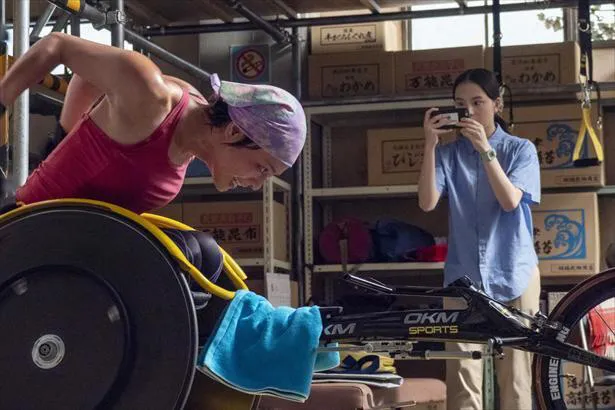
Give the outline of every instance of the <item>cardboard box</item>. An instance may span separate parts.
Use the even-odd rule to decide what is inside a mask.
[[[310,55],[308,59],[309,69],[309,98],[314,99],[320,99],[368,96],[393,95],[394,89],[394,53],[370,51],[372,52],[360,52]]]
[[[468,47],[448,48],[428,50],[404,51],[395,53],[395,94],[400,95],[409,95],[417,91],[434,90],[448,90],[452,92],[452,87],[456,77],[464,71],[471,68],[482,68],[484,65],[483,46],[470,46]]]
[[[262,296],[267,297],[265,289],[265,283],[263,279],[249,279],[245,281],[249,289],[250,290]],[[299,307],[299,297],[298,282],[291,280],[290,283],[291,295],[291,299],[290,306],[295,308]]]
[[[505,83],[512,88],[517,87],[530,87],[534,85],[551,85],[577,83],[578,79],[580,62],[580,50],[577,42],[567,42],[529,45],[507,46],[501,48],[502,60],[502,78]],[[485,67],[493,70],[493,47],[485,49]]]
[[[422,127],[408,127],[406,128],[396,128],[368,129],[367,135],[368,186],[374,186],[417,184],[419,178],[424,152],[424,131]],[[446,144],[456,139],[454,131],[440,136],[440,144]]]
[[[541,165],[541,188],[568,187],[596,187],[605,185],[605,176],[604,163],[591,167],[574,167],[572,160],[573,151],[581,124],[581,109],[580,104],[563,104],[557,105],[522,107],[514,109],[514,127],[511,133],[531,140],[536,145]],[[589,156],[595,156],[592,144],[587,133],[584,147],[581,151],[581,157]],[[596,127],[597,113],[597,107],[593,104],[593,120],[594,128],[600,140],[603,141],[602,131]],[[509,112],[505,108],[503,116],[507,121]]]
[[[615,81],[615,49],[613,46],[609,47],[604,47],[599,44],[602,42],[594,42],[592,46],[593,54],[593,71],[594,81],[601,82],[611,82]],[[615,42],[611,41],[611,45]]]
[[[310,28],[311,38],[311,54],[317,54],[362,51],[398,51],[402,49],[402,26],[401,21],[388,21],[386,22],[378,22],[322,26],[315,26]]]
[[[542,276],[556,277],[560,276],[581,276],[594,274],[598,272],[600,267],[599,258],[599,239],[598,202],[596,193],[583,193],[557,194],[543,194],[541,204],[532,209],[535,247],[539,260],[539,267]]]
[[[419,127],[409,128],[371,129],[367,131],[368,186],[374,186],[416,184],[419,177],[424,149],[424,136],[423,129]]]
[[[183,208],[184,222],[196,229],[211,233],[220,245],[234,258],[262,258],[264,254],[263,243],[263,233],[264,229],[263,222],[264,216],[263,203],[259,201],[236,201],[232,202],[214,202],[184,203]],[[274,237],[274,258],[284,261],[288,261],[287,213],[284,205],[274,201],[273,213]]]

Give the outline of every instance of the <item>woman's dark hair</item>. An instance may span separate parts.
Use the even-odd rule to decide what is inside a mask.
[[[209,114],[211,125],[215,127],[219,127],[227,125],[231,120],[228,110],[228,104],[221,100],[217,100],[212,106],[208,107]]]
[[[458,76],[455,81],[453,87],[453,100],[455,97],[455,93],[458,86],[463,83],[471,82],[481,87],[489,98],[495,101],[500,95],[500,84],[496,76],[492,71],[480,68],[476,68],[467,70]],[[504,131],[508,132],[508,126],[505,120],[497,114],[495,114],[495,122],[500,125]]]
[[[221,100],[217,100],[209,109],[209,115],[212,126],[217,127],[221,127],[227,125],[231,120],[228,109],[228,104]],[[230,143],[228,145],[236,147],[240,147],[249,149],[254,150],[260,149],[261,148],[250,139],[246,135],[242,140]]]

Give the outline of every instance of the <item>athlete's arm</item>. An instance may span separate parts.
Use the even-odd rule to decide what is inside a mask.
[[[0,82],[0,102],[6,106],[12,104],[19,95],[37,82],[57,66],[63,64],[104,93],[113,107],[125,112],[138,110],[141,115],[150,108],[157,111],[160,105],[166,106],[169,94],[160,70],[150,59],[136,52],[99,44],[75,36],[54,32],[37,41],[31,48],[14,63]]]

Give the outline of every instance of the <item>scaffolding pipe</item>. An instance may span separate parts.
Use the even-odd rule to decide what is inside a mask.
[[[131,42],[134,46],[152,54],[162,60],[191,75],[203,83],[205,93],[206,97],[214,94],[209,81],[211,75],[207,72],[167,51],[163,48],[148,40],[129,29],[125,28],[123,29],[125,40]],[[107,14],[89,5],[83,1],[79,2],[74,0],[47,0],[72,14],[88,19],[94,26],[111,30],[110,26],[107,22]]]
[[[493,14],[492,12],[493,20],[493,68],[499,84],[502,85],[503,83],[502,70],[502,60],[501,42],[502,36],[500,20],[501,13],[501,9],[500,0],[493,0],[492,6]]]
[[[293,237],[292,246],[292,264],[293,272],[296,272],[297,278],[300,305],[304,304],[304,279],[303,238],[302,231],[303,233],[303,166],[302,157],[300,154],[292,169],[292,175],[293,181],[291,193],[292,203],[291,212]],[[302,97],[302,56],[301,43],[299,33],[299,28],[292,28],[292,57],[293,79],[293,85],[295,97],[300,101]]]
[[[72,15],[70,22],[71,35],[77,37],[81,37],[81,20],[79,16]]]
[[[78,15],[90,22],[95,27],[102,27],[106,24],[107,18],[106,13],[104,13],[92,6],[86,3],[85,0],[47,0],[51,3],[73,15]]]
[[[405,11],[389,13],[309,18],[270,21],[263,20],[268,23],[273,23],[282,28],[303,27],[363,23],[428,18],[466,15],[487,14],[491,13],[491,6],[472,6],[474,7],[411,11]],[[212,33],[256,30],[260,28],[251,22],[244,23],[222,23],[198,25],[181,25],[149,28],[144,30],[141,34],[147,37],[173,35],[188,35],[204,33]],[[576,8],[579,0],[562,0],[557,2],[501,4],[501,13],[539,9],[560,8]],[[592,0],[592,5],[612,4],[613,0]]]
[[[62,10],[61,14],[56,20],[53,26],[51,31],[54,32],[60,32],[64,30],[71,18],[71,15],[67,12]]]
[[[13,147],[13,181],[19,186],[24,184],[29,174],[28,166],[29,138],[29,91],[25,90],[16,99],[13,106],[13,139],[12,143]],[[28,51],[29,45],[30,7],[30,0],[14,0],[14,40],[13,47],[16,59]]]
[[[124,24],[120,21],[115,21],[111,26],[111,42],[113,46],[123,49],[124,47],[124,37],[125,39],[124,30]],[[124,14],[124,0],[112,0],[112,6],[113,12],[116,13],[116,17]]]
[[[7,52],[6,47],[7,35],[6,12],[6,0],[0,0],[0,36],[1,36],[0,40],[2,43],[4,48],[5,49],[1,50],[3,54]]]
[[[3,175],[1,176],[6,176],[9,172],[9,121],[8,112],[5,112],[4,115],[0,116],[0,170]],[[6,0],[0,0],[0,54],[6,54],[8,50],[6,20]],[[8,64],[6,60],[0,59],[0,78],[2,78],[8,70]]]
[[[40,15],[31,31],[30,36],[31,41],[37,41],[43,29],[49,22],[52,16],[56,9],[56,6],[52,4],[49,4],[43,13]]]
[[[124,31],[126,40],[133,44],[134,46],[152,54],[162,60],[189,74],[202,82],[205,92],[206,97],[213,95],[213,90],[211,87],[210,78],[211,74],[192,64],[180,58],[161,47],[137,34],[129,29],[125,28]]]
[[[227,0],[228,5],[238,13],[246,18],[254,24],[257,28],[261,29],[271,36],[277,43],[284,44],[288,42],[288,35],[284,31],[279,29],[272,25],[272,23],[267,21],[246,7],[238,0]]]

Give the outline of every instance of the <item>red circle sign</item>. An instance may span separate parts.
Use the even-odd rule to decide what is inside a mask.
[[[262,75],[265,70],[265,65],[266,65],[264,56],[256,50],[252,49],[246,49],[239,54],[236,61],[236,69],[238,73],[247,79],[254,79]]]

